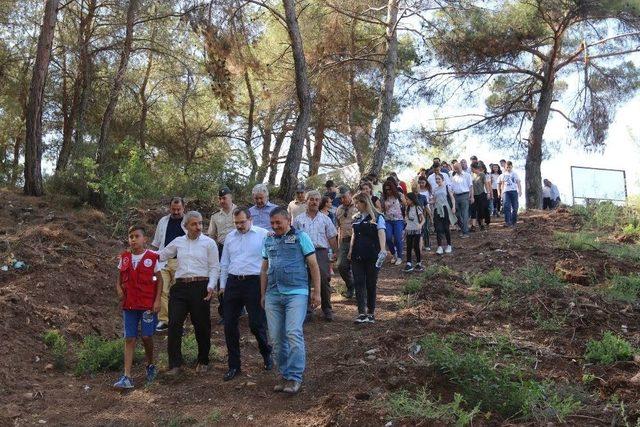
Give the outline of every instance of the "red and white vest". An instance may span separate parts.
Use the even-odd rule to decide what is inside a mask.
[[[120,275],[122,286],[124,290],[123,309],[132,310],[152,310],[155,299],[157,287],[157,281],[154,280],[156,263],[158,262],[158,254],[151,251],[146,251],[136,268],[133,267],[131,252],[126,251],[121,254]]]

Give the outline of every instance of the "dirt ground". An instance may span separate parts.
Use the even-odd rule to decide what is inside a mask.
[[[124,247],[121,235],[113,235],[113,220],[92,209],[63,209],[55,199],[33,199],[0,190],[0,264],[11,258],[28,263],[27,271],[0,271],[0,425],[205,425],[216,422],[222,425],[289,425],[312,426],[339,425],[383,426],[390,420],[382,402],[388,393],[404,388],[415,389],[425,385],[446,400],[454,393],[451,385],[418,357],[409,354],[409,347],[429,332],[443,334],[458,332],[479,338],[500,332],[509,335],[515,344],[535,355],[537,376],[564,383],[579,384],[586,368],[600,379],[589,391],[595,400],[567,421],[572,425],[614,425],[620,421],[608,399],[614,394],[625,401],[632,420],[640,414],[640,388],[628,381],[640,368],[635,362],[621,362],[605,368],[586,367],[583,358],[585,342],[608,329],[623,335],[637,347],[640,342],[640,318],[632,307],[614,305],[591,295],[587,285],[569,284],[577,297],[575,307],[560,295],[537,301],[524,301],[511,311],[501,309],[492,298],[469,298],[468,275],[500,267],[506,274],[531,261],[553,270],[559,261],[588,267],[596,283],[611,272],[627,273],[637,271],[637,264],[607,258],[597,251],[577,252],[552,248],[552,231],[573,231],[578,224],[568,212],[525,214],[515,231],[496,224],[464,241],[453,232],[454,254],[439,257],[432,252],[426,254],[426,264],[448,265],[455,273],[454,277],[425,284],[418,300],[407,305],[401,291],[407,277],[399,267],[384,265],[380,276],[376,325],[354,325],[355,301],[332,294],[336,320],[330,323],[317,319],[306,326],[307,366],[303,388],[297,397],[271,393],[275,374],[263,371],[257,345],[249,332],[245,317],[241,321],[243,374],[231,382],[222,382],[227,362],[223,331],[214,321],[212,341],[220,353],[207,374],[196,375],[191,367],[178,382],[169,382],[160,376],[156,383],[123,394],[110,389],[119,374],[112,372],[89,377],[50,369],[51,358],[41,336],[49,328],[59,329],[69,340],[77,342],[88,333],[117,338],[121,330],[120,310],[113,291],[116,257]],[[538,330],[527,307],[539,303],[549,311],[562,310],[570,312],[565,326],[555,334]],[[153,225],[162,213],[158,211],[134,210],[130,216]],[[144,367],[134,365],[134,383],[144,383]],[[166,336],[157,335],[156,351],[166,352]],[[476,423],[492,425],[509,423],[494,416]],[[415,425],[416,420],[398,420],[392,425]],[[337,275],[331,282],[339,289],[342,283]],[[376,349],[373,358],[364,353]]]

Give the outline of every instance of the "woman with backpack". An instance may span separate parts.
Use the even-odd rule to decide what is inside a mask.
[[[407,206],[405,210],[405,216],[406,226],[405,230],[406,238],[406,265],[403,271],[407,273],[414,271],[424,271],[421,261],[420,245],[422,226],[424,222],[424,211],[418,199],[417,193],[412,192],[407,195]],[[416,264],[414,268],[412,262],[412,252],[415,254]]]

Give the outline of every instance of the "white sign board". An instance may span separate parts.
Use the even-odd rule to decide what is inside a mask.
[[[596,168],[575,166],[571,166],[572,189],[574,202],[578,199],[610,200],[613,201],[626,201],[627,197],[626,178],[625,170],[620,170]]]

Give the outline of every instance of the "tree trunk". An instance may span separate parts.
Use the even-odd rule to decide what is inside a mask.
[[[544,75],[545,79],[542,84],[540,96],[538,100],[535,116],[533,120],[529,134],[525,167],[525,197],[527,209],[537,209],[541,208],[542,200],[542,182],[541,171],[543,139],[553,100],[555,77],[554,71],[556,60],[560,52],[560,45],[562,34],[556,37],[553,48],[549,55],[549,60],[545,65]]]
[[[142,151],[146,151],[146,125],[149,107],[148,98],[146,91],[153,64],[153,51],[149,49],[148,56],[148,60],[143,81],[140,88],[139,95],[141,106],[139,130],[139,144]],[[151,41],[152,45],[155,37],[155,26],[152,33]]]
[[[291,43],[295,70],[296,90],[299,107],[299,111],[295,126],[290,138],[290,148],[284,166],[280,186],[281,196],[286,200],[291,200],[294,194],[304,146],[304,142],[310,118],[311,106],[310,92],[302,39],[298,23],[295,5],[295,0],[283,0],[287,29]]]
[[[90,51],[90,40],[93,30],[93,23],[97,6],[97,0],[88,0],[87,14],[84,20],[81,20],[81,31],[79,35],[81,38],[79,60],[79,69],[78,78],[80,95],[75,113],[76,117],[74,141],[75,146],[79,146],[83,142],[85,129],[85,114],[87,110],[93,69],[92,55]]]
[[[252,182],[255,180],[258,167],[257,161],[252,144],[254,124],[255,98],[251,84],[249,73],[247,69],[245,69],[244,78],[245,83],[249,100],[249,108],[247,120],[247,128],[245,134],[245,145],[251,168],[249,178]]]
[[[39,196],[43,195],[43,187],[41,167],[41,162],[43,150],[42,137],[42,121],[44,92],[50,59],[58,8],[59,0],[46,0],[43,19],[37,46],[36,58],[33,69],[33,76],[30,85],[26,119],[24,189],[25,195]]]
[[[363,132],[357,126],[355,118],[356,98],[356,66],[353,60],[349,66],[348,79],[349,79],[348,96],[348,114],[347,121],[349,134],[354,151],[359,172],[362,176],[365,172],[366,166],[366,159],[363,151],[361,133]],[[356,33],[358,20],[353,18],[351,25],[350,38],[350,57],[353,58],[356,56]]]
[[[140,0],[130,0],[128,5],[126,21],[126,32],[120,59],[119,65],[113,80],[109,96],[107,107],[103,115],[98,143],[97,163],[103,171],[106,163],[109,152],[108,147],[108,142],[110,126],[115,109],[117,105],[119,96],[123,83],[124,77],[128,64],[132,47],[135,19]]]
[[[288,130],[287,124],[285,120],[280,131],[276,137],[276,140],[273,151],[271,155],[270,168],[268,182],[271,185],[275,185],[275,183],[278,171],[279,156],[284,140],[286,137]]]
[[[273,125],[271,121],[271,115],[267,115],[263,126],[260,131],[261,131],[262,139],[261,161],[256,174],[255,181],[259,183],[263,182],[266,176],[269,165],[270,159],[270,155],[271,145],[273,133]]]
[[[321,161],[322,152],[324,140],[326,124],[325,125],[324,111],[319,111],[317,122],[315,127],[314,138],[314,142],[312,154],[310,158],[309,171],[309,176],[317,175],[318,174]]]
[[[62,91],[63,97],[61,105],[63,120],[62,143],[56,164],[56,173],[66,169],[70,155],[73,127],[75,119],[73,113],[79,98],[79,86],[74,83],[73,94],[71,101],[71,105],[69,105],[67,93],[68,89],[67,78],[68,69],[67,68],[67,52],[63,45],[62,52]]]
[[[398,57],[398,44],[396,24],[397,24],[398,6],[398,0],[388,0],[387,12],[386,47],[385,57],[383,63],[383,79],[377,114],[377,123],[374,135],[374,145],[372,154],[368,169],[368,173],[380,174],[388,149],[394,89],[397,59]]]

